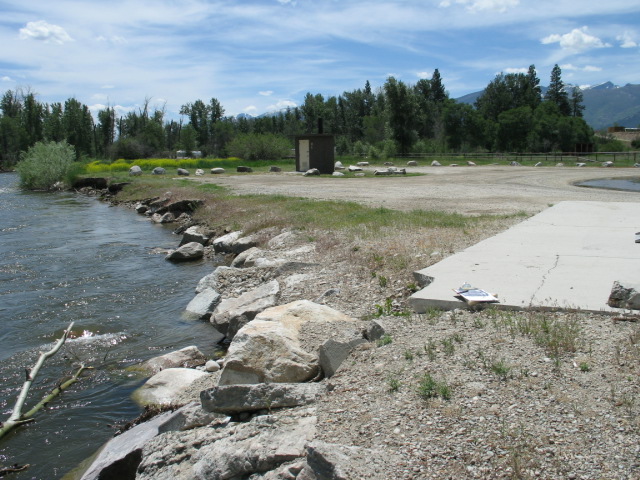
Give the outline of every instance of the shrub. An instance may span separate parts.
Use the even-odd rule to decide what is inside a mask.
[[[228,145],[228,150],[231,155],[242,158],[246,161],[259,160],[278,160],[288,155],[291,148],[290,141],[286,138],[278,135],[270,134],[242,134],[233,139]]]
[[[75,155],[74,148],[65,142],[38,142],[21,155],[21,159],[16,168],[20,177],[20,184],[22,188],[34,190],[51,190],[56,183],[65,180],[74,163]]]

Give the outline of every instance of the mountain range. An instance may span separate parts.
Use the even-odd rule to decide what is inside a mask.
[[[609,81],[595,86],[582,87],[584,111],[584,119],[595,131],[616,125],[628,127],[640,127],[640,84],[628,84],[624,86],[618,86]],[[473,104],[484,91],[478,91],[455,99],[462,103]],[[543,95],[547,87],[542,87]],[[574,86],[566,85],[570,89]]]

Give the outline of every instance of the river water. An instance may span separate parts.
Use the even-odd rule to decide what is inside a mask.
[[[216,267],[210,262],[175,264],[165,261],[164,255],[152,253],[153,248],[175,248],[180,240],[167,227],[156,225],[124,208],[112,207],[95,199],[70,193],[37,193],[19,191],[16,174],[0,174],[0,422],[9,416],[25,377],[25,368],[35,364],[41,350],[49,349],[71,321],[75,321],[74,336],[42,369],[30,393],[27,406],[34,405],[63,377],[72,373],[78,360],[96,368],[92,372],[51,403],[47,409],[37,414],[35,422],[19,428],[0,441],[0,465],[31,464],[27,471],[10,477],[17,479],[56,479],[73,469],[113,435],[113,424],[122,424],[138,415],[141,411],[130,399],[130,394],[145,380],[124,371],[127,366],[188,345],[196,345],[206,354],[213,354],[218,337],[210,324],[181,318],[184,308],[193,297],[197,281]]]

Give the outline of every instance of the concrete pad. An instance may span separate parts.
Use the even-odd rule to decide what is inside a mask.
[[[454,289],[466,282],[499,296],[500,304],[494,304],[500,308],[518,309],[527,307],[550,309],[576,309],[599,312],[621,312],[606,304],[614,281],[640,282],[640,244],[635,243],[635,233],[640,231],[640,203],[564,201],[499,234],[418,272],[434,279],[432,283],[413,295],[409,301],[415,312],[422,313],[431,308],[449,309],[466,308],[466,304],[455,297]]]

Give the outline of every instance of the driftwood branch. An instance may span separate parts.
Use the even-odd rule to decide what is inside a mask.
[[[71,322],[67,329],[63,333],[62,337],[58,340],[52,349],[46,352],[42,352],[35,365],[32,369],[25,369],[26,378],[11,415],[8,420],[0,426],[0,439],[14,428],[25,423],[33,421],[33,416],[49,402],[67,388],[75,383],[86,368],[83,364],[70,379],[59,385],[49,394],[42,399],[39,403],[26,413],[22,413],[29,390],[41,367],[44,365],[45,361],[57,353],[65,342],[75,322]]]

